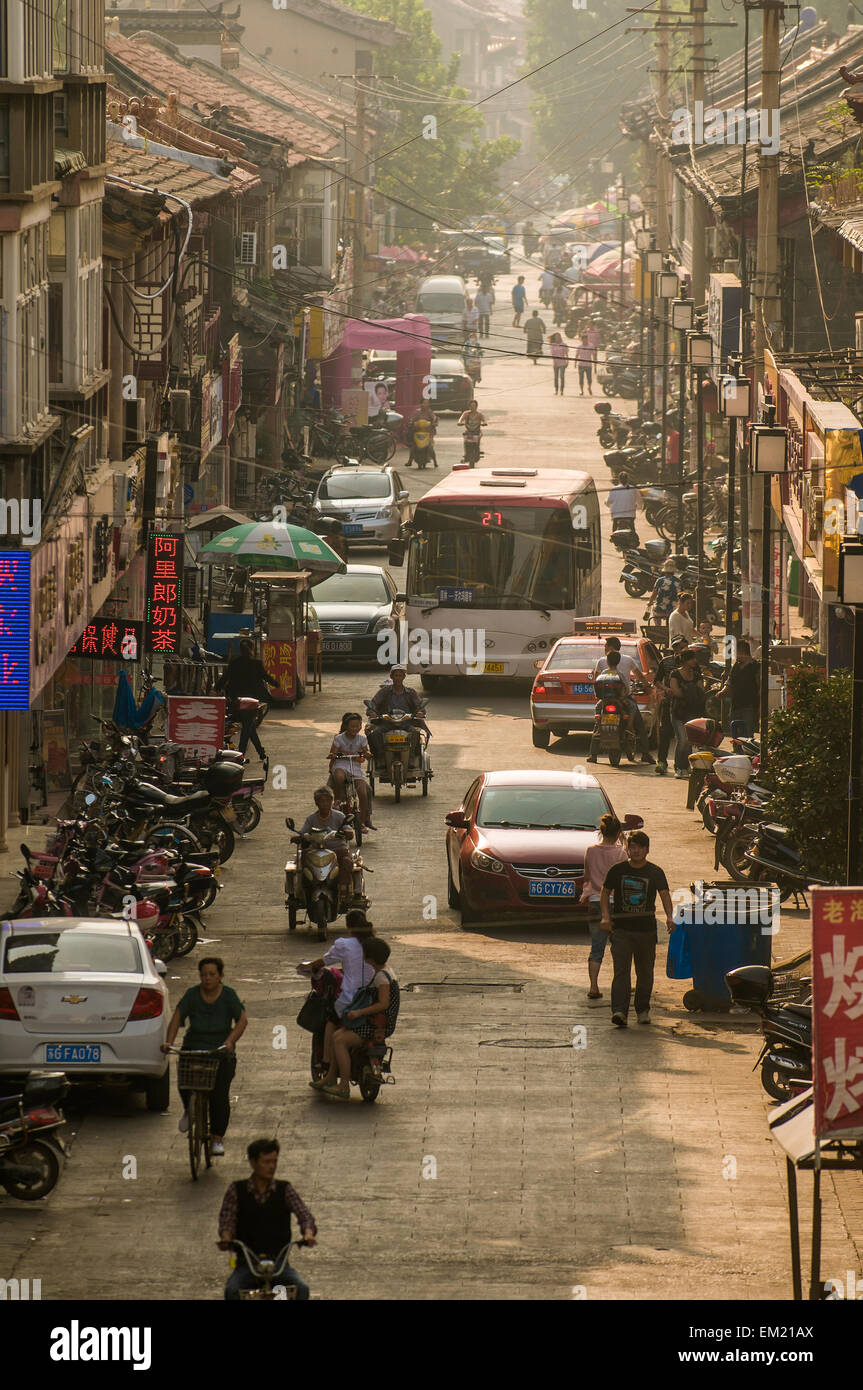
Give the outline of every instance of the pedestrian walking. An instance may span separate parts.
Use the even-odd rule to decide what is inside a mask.
[[[679,665],[670,675],[669,684],[671,699],[671,717],[676,740],[675,755],[675,776],[679,779],[689,778],[688,746],[685,725],[688,721],[702,717],[705,711],[705,695],[702,672],[698,662],[697,649],[687,647],[681,654]]]
[[[569,349],[560,333],[553,333],[550,338],[550,350],[553,364],[554,384],[555,394],[564,395],[565,376],[569,358]]]
[[[479,322],[479,311],[474,302],[468,297],[466,301],[466,306],[462,318],[462,325],[466,339],[477,333]]]
[[[648,605],[651,615],[651,624],[655,626],[665,626],[670,615],[677,601],[681,588],[681,582],[676,573],[676,565],[674,559],[670,557],[664,561],[648,600]]]
[[[188,989],[181,998],[170,1021],[162,1051],[167,1052],[173,1044],[181,1026],[190,1024],[183,1038],[182,1051],[215,1051],[224,1048],[225,1052],[220,1060],[214,1087],[210,1094],[211,1154],[218,1157],[224,1154],[223,1140],[230,1118],[230,1087],[236,1071],[235,1044],[245,1031],[248,1021],[244,1005],[234,990],[223,983],[224,963],[219,957],[204,957],[198,963],[200,983]],[[180,1090],[184,1108],[179,1124],[180,1133],[188,1131],[188,1091]]]
[[[696,637],[696,630],[694,621],[692,617],[692,610],[694,606],[694,596],[690,591],[682,590],[678,593],[676,604],[668,619],[669,640],[673,641],[674,637],[683,636],[688,643],[692,643]]]
[[[511,299],[514,312],[514,316],[512,326],[517,327],[521,326],[520,321],[527,305],[527,294],[524,282],[526,278],[522,275],[518,277],[517,282],[511,292]]]
[[[583,333],[581,344],[576,348],[575,359],[578,370],[580,393],[583,397],[585,381],[588,388],[588,395],[592,395],[592,371],[596,358],[595,349],[590,345],[588,333]]]
[[[535,366],[538,358],[541,354],[546,328],[543,320],[539,316],[537,310],[533,310],[531,316],[523,327],[526,334],[526,354],[532,357]]]
[[[614,863],[608,868],[600,894],[601,925],[610,935],[612,958],[614,969],[611,992],[612,1023],[619,1028],[626,1028],[632,992],[632,966],[635,966],[635,1012],[639,1024],[649,1024],[657,941],[656,898],[660,897],[669,933],[674,930],[673,907],[666,876],[662,868],[648,860],[650,842],[646,832],[635,830],[627,838],[625,861]]]
[[[551,267],[547,264],[541,273],[539,280],[540,289],[539,294],[541,301],[546,308],[550,307],[555,284],[555,276]]]
[[[474,304],[478,312],[478,336],[488,338],[490,334],[490,316],[494,301],[494,290],[482,288],[475,294]]]
[[[555,288],[552,298],[553,320],[555,327],[565,323],[568,313],[568,291],[566,286],[562,283],[558,283]]]
[[[657,775],[666,775],[668,754],[674,734],[671,716],[671,692],[669,683],[671,674],[678,668],[683,653],[687,648],[686,638],[678,637],[672,643],[672,651],[659,662],[654,678],[654,690],[657,698],[656,713],[658,728],[658,743],[656,771]]]
[[[600,970],[610,934],[601,926],[601,915],[600,895],[608,870],[616,863],[626,861],[626,852],[622,843],[622,826],[616,816],[609,812],[602,816],[599,827],[599,843],[589,846],[585,853],[581,902],[588,904],[588,922],[591,938],[591,945],[588,962],[589,988],[587,998],[597,1000],[603,997],[598,986]]]

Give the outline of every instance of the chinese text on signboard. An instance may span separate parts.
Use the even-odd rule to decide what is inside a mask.
[[[828,1136],[863,1137],[863,887],[829,888],[813,888],[813,946],[812,950],[814,1042],[813,1070],[816,1134],[822,1139]]]
[[[20,711],[29,709],[30,689],[31,561],[30,551],[0,551],[0,711]]]
[[[86,625],[81,636],[68,653],[70,657],[87,660],[126,661],[136,661],[140,659],[143,624],[139,622],[106,618],[96,618]]]
[[[154,533],[149,536],[147,556],[146,605],[146,628],[145,649],[150,652],[168,654],[179,652],[181,631],[182,579],[182,536],[171,533]]]
[[[201,697],[168,695],[168,739],[192,751],[196,756],[211,759],[223,745],[224,739],[226,701],[224,696],[211,696]]]
[[[293,643],[278,641],[267,641],[262,644],[262,662],[268,674],[279,682],[279,689],[275,693],[284,698],[291,699],[295,698],[295,651]]]

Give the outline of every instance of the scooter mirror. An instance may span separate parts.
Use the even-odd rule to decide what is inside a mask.
[[[287,817],[285,819],[285,825],[287,829],[294,830],[295,828],[295,823],[293,818]]]
[[[97,801],[96,795],[90,792],[85,798],[85,805],[90,806],[94,805]]]

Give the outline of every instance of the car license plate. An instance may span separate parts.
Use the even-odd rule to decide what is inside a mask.
[[[593,693],[593,687],[589,684],[579,684],[581,683],[571,685],[571,694],[579,694],[588,695]]]
[[[620,721],[620,716],[616,714],[609,714],[607,713],[602,715],[602,724],[618,725]]]
[[[350,652],[352,649],[352,642],[348,640],[340,640],[323,638],[322,647],[323,652]]]
[[[390,744],[401,744],[407,742],[407,735],[403,733],[393,733],[387,735],[387,742]]]
[[[530,897],[575,897],[575,880],[566,880],[530,879],[528,891]]]
[[[484,665],[484,674],[504,674],[504,663],[494,662],[486,662]]]
[[[101,1063],[101,1045],[90,1043],[79,1043],[77,1044],[46,1044],[45,1061],[55,1063]]]
[[[343,535],[357,535],[362,534],[364,528],[361,523],[343,523]]]

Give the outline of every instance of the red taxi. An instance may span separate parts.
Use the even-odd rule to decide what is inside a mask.
[[[605,656],[605,638],[613,635],[619,637],[622,655],[632,657],[644,674],[644,681],[632,692],[649,732],[654,720],[654,698],[652,688],[652,673],[659,664],[660,656],[653,643],[638,635],[635,619],[593,617],[574,619],[574,636],[559,638],[545,658],[537,662],[538,669],[531,692],[530,701],[533,746],[540,748],[548,748],[552,733],[565,738],[571,730],[591,734],[594,724],[595,698],[591,676],[596,662]]]

